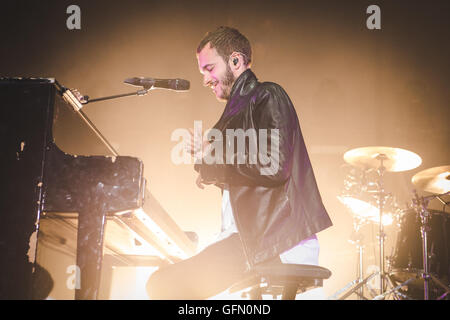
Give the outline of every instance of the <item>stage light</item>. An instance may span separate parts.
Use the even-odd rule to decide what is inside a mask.
[[[351,212],[354,215],[359,219],[373,222],[378,223],[380,222],[380,216],[379,209],[373,205],[368,202],[349,196],[337,196],[338,200],[346,206]],[[384,226],[391,225],[393,222],[392,213],[386,212],[388,213],[383,213],[382,222]]]

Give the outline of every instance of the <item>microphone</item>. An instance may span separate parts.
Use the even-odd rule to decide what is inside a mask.
[[[157,88],[173,90],[178,91],[185,91],[189,90],[190,86],[190,82],[187,80],[177,78],[175,79],[163,79],[151,78],[136,77],[132,78],[124,79],[124,82],[131,85],[144,87],[146,89],[153,89]]]

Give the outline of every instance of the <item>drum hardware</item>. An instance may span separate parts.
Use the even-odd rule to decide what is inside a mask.
[[[349,282],[342,288],[329,297],[329,299],[336,299],[343,300],[355,292],[359,300],[368,300],[364,295],[364,288],[369,280],[375,276],[375,273],[365,279],[363,277],[363,258],[364,246],[363,244],[364,236],[360,231],[361,227],[366,223],[373,220],[377,213],[377,209],[370,203],[371,198],[366,195],[373,183],[367,180],[367,170],[360,170],[347,164],[344,169],[349,171],[344,179],[344,191],[342,195],[336,197],[340,202],[345,205],[352,214],[353,220],[353,231],[348,241],[356,246],[358,254],[357,278]],[[372,296],[377,296],[373,289],[367,286]],[[337,298],[346,291],[348,291],[339,298]]]
[[[364,247],[362,243],[363,237],[362,235],[360,238],[355,239],[355,243],[358,250],[358,279],[361,283],[363,280],[363,251]],[[359,291],[359,296],[361,300],[364,296],[364,288],[362,285]]]
[[[349,241],[356,246],[358,253],[358,262],[357,279],[351,281],[343,288],[334,294],[332,297],[335,298],[353,286],[355,286],[342,296],[338,300],[344,300],[349,296],[354,293],[357,295],[359,300],[368,300],[364,295],[364,287],[371,278],[375,276],[375,273],[363,280],[363,254],[364,246],[362,242],[364,238],[363,234],[359,231],[363,221],[357,217],[355,217],[353,225],[355,230],[352,234]],[[371,288],[368,288],[373,296],[377,295],[375,294]]]
[[[378,170],[371,168],[365,168],[363,169],[347,164],[341,167],[344,171],[344,186],[342,194],[336,198],[345,205],[354,218],[356,218],[361,226],[366,223],[374,222],[379,224],[378,193]],[[399,218],[398,214],[400,210],[395,198],[391,193],[387,193],[385,202],[388,210],[383,217],[383,222],[385,226],[392,224],[394,220]]]
[[[422,275],[424,271],[423,264],[422,223],[420,215],[416,205],[412,206],[408,204],[402,215],[399,232],[397,234],[396,250],[392,256],[387,258],[389,264],[388,273],[395,283],[400,283],[409,278],[415,279],[404,288],[410,298],[420,300],[424,299],[424,280]],[[447,234],[450,235],[450,214],[439,210],[427,209],[428,213],[428,222],[427,241],[428,273],[432,274],[442,285],[437,286],[434,282],[429,282],[429,286],[428,295],[429,299],[444,299],[448,294],[447,289],[443,289],[448,282],[450,273],[449,264],[449,243]],[[432,200],[434,196],[424,198]]]
[[[435,196],[437,195],[419,198],[417,194],[416,190],[414,190],[415,198],[414,204],[415,204],[419,213],[421,221],[421,228],[422,248],[423,268],[423,272],[421,275],[424,281],[424,300],[429,300],[429,282],[432,281],[433,282],[445,290],[445,292],[437,299],[442,299],[446,297],[450,292],[450,287],[446,285],[439,279],[430,272],[429,265],[428,240],[428,232],[430,231],[430,227],[429,223],[430,213],[428,209],[427,209],[429,201],[434,198],[439,198],[442,202],[441,196],[449,194],[448,190],[445,194]]]
[[[363,257],[364,247],[363,243],[364,235],[360,230],[363,225],[370,222],[379,223],[378,214],[378,209],[370,203],[370,197],[362,197],[368,201],[359,200],[358,198],[346,194],[337,197],[353,214],[353,226],[354,230],[350,237],[349,242],[356,246],[358,254],[358,259],[357,278],[350,282],[335,294],[332,297],[336,297],[353,286],[355,286],[338,299],[342,300],[354,293],[356,294],[359,300],[368,300],[363,289],[367,288],[372,298],[378,295],[373,288],[367,285],[372,278],[380,274],[378,271],[371,274],[365,279],[363,279]],[[389,216],[384,216],[391,219],[383,219],[383,224],[388,225],[392,223],[392,218]]]
[[[425,191],[438,195],[444,195],[450,191],[450,166],[441,166],[424,170],[418,173],[412,177],[412,183],[418,188]]]
[[[388,196],[384,188],[384,176],[386,172],[397,172],[410,170],[419,166],[422,162],[421,157],[412,152],[403,149],[387,147],[364,147],[362,148],[352,149],[344,154],[344,160],[349,164],[360,167],[376,169],[378,173],[377,190],[376,195],[378,195],[379,233],[379,257],[380,269],[378,274],[380,281],[380,295],[384,296],[385,290],[385,283],[386,279],[393,287],[393,281],[385,271],[385,263],[384,250],[385,236],[383,218],[385,202]],[[391,292],[398,292],[398,290],[394,290]],[[361,282],[357,287],[363,283]]]
[[[384,283],[385,279],[385,270],[384,247],[384,243],[385,239],[384,226],[382,222],[383,220],[383,210],[385,198],[385,194],[383,177],[387,167],[384,167],[384,161],[388,160],[388,157],[384,154],[380,154],[376,156],[376,159],[380,161],[379,170],[379,213],[380,218],[379,229],[379,239],[380,243],[379,247],[380,247],[379,251],[380,257],[379,256],[380,262],[380,294],[383,294],[385,289]]]
[[[378,271],[377,271],[368,276],[364,279],[356,279],[350,282],[327,299],[335,299],[346,290],[347,290],[356,284],[356,286],[340,297],[338,300],[344,300],[349,296],[354,293],[356,293],[360,299],[369,300],[362,295],[361,296],[361,289],[364,285],[365,287],[369,281],[374,277],[380,274],[379,273]],[[371,293],[375,296],[374,292]],[[373,290],[369,288],[372,292]]]
[[[373,299],[371,300],[384,300],[386,296],[392,293],[394,293],[400,296],[405,299],[410,299],[409,297],[399,292],[400,289],[405,286],[409,284],[413,279],[412,277],[411,279],[409,279],[397,286],[377,296]]]

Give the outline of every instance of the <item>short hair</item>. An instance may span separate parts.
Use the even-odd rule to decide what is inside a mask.
[[[211,47],[216,49],[218,54],[227,62],[230,56],[233,52],[237,52],[242,54],[244,59],[244,63],[247,67],[251,63],[252,53],[251,46],[249,40],[236,29],[234,28],[224,26],[220,26],[215,30],[206,34],[199,44],[197,48],[197,53],[199,53],[209,42]]]

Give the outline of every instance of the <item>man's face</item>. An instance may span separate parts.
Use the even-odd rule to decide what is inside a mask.
[[[198,62],[200,73],[204,75],[203,84],[211,88],[219,101],[227,101],[230,96],[231,89],[235,79],[230,67],[217,52],[215,48],[211,48],[209,42],[197,55]]]

